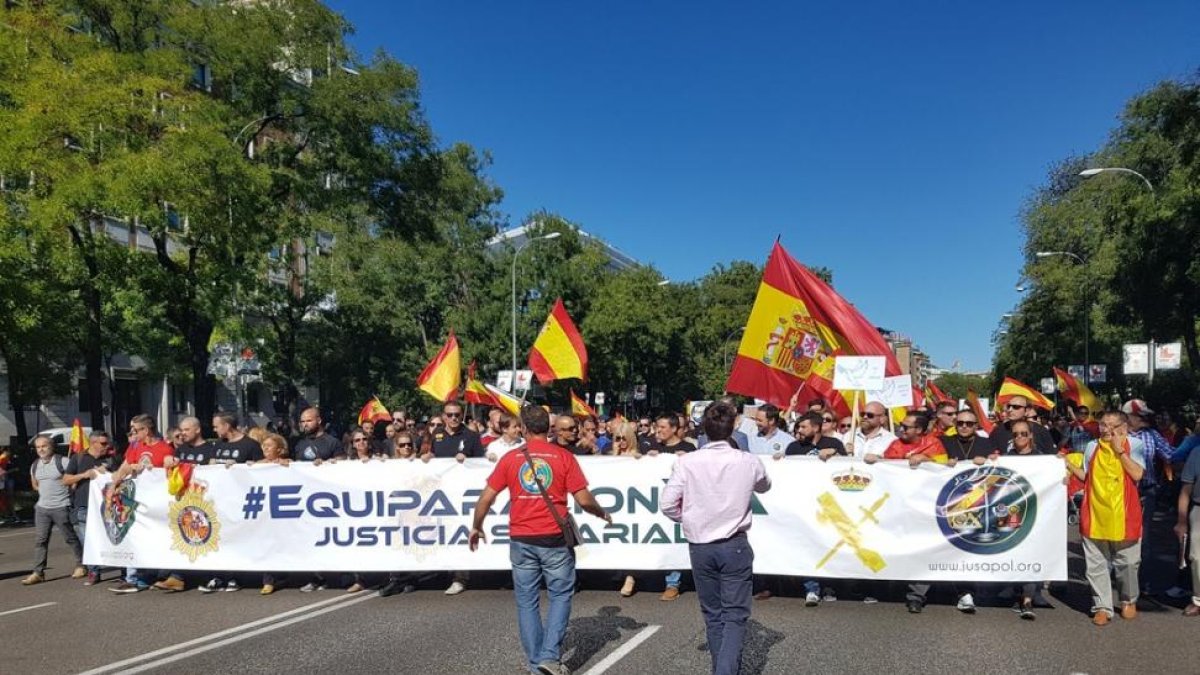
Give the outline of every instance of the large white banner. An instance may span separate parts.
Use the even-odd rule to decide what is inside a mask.
[[[509,569],[507,545],[507,495],[502,495],[485,524],[489,542],[473,554],[466,546],[473,508],[494,465],[485,460],[377,461],[196,468],[192,487],[179,500],[169,495],[163,470],[152,470],[124,483],[114,494],[107,479],[93,480],[84,559],[86,563],[174,570],[271,571],[371,571]],[[1015,581],[1066,579],[1066,500],[1063,463],[1055,457],[1005,458],[981,467],[963,463],[954,468],[929,464],[913,469],[902,461],[867,465],[854,460],[798,457],[764,461],[774,486],[753,501],[754,521],[750,534],[757,573],[838,578]],[[640,458],[583,457],[580,461],[597,501],[614,516],[611,527],[585,513],[577,516],[587,543],[577,550],[581,569],[668,570],[689,568],[688,549],[680,527],[660,514],[660,502],[675,456]]]

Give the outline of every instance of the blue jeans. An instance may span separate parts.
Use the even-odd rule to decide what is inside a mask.
[[[665,585],[668,587],[679,589],[681,584],[682,574],[680,571],[671,571],[665,577]]]
[[[705,621],[707,646],[712,660],[713,675],[736,675],[739,669],[747,621],[751,615],[753,551],[744,533],[727,540],[705,544],[690,544],[689,550],[693,571],[694,583]]]
[[[561,648],[569,620],[576,576],[574,550],[566,547],[543,547],[512,541],[509,545],[521,643],[527,657],[530,671],[535,673],[537,664],[548,662],[560,663]],[[540,590],[543,580],[547,589],[548,607],[545,625],[542,620],[540,610]]]
[[[75,508],[72,514],[73,520],[73,525],[81,546],[85,545],[85,539],[88,508],[85,506]],[[87,570],[91,573],[99,573],[101,566],[92,565],[88,565]]]

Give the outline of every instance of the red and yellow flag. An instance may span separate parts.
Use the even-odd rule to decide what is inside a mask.
[[[975,413],[979,424],[979,428],[990,435],[993,431],[995,426],[987,415],[983,408],[978,395],[973,389],[968,389],[966,398],[967,404],[970,410]]]
[[[596,412],[587,404],[585,400],[579,397],[572,389],[570,392],[572,416],[579,418],[597,417]]]
[[[88,443],[84,433],[83,428],[79,419],[75,418],[70,432],[68,448],[69,448],[69,454],[83,453],[88,446]]]
[[[503,409],[514,416],[519,416],[522,405],[522,400],[500,389],[484,382],[483,387],[491,396],[495,406]]]
[[[391,414],[383,405],[376,395],[361,408],[358,417],[358,425],[360,426],[365,422],[370,422],[374,423],[391,421]]]
[[[561,298],[559,297],[535,341],[529,357],[529,365],[539,382],[547,384],[557,379],[573,378],[586,380],[588,358],[586,349],[581,336],[567,312]]]
[[[1125,471],[1118,455],[1106,441],[1100,441],[1091,456],[1084,488],[1084,498],[1080,512],[1080,530],[1082,535],[1091,539],[1107,541],[1126,541],[1140,539],[1142,535],[1142,512],[1137,486]],[[1131,452],[1128,439],[1124,439],[1124,452]]]
[[[932,408],[943,403],[953,403],[957,404],[957,402],[944,393],[935,383],[931,378],[926,384],[925,395],[928,403]]]
[[[482,382],[476,379],[476,364],[473,360],[468,368],[467,380],[464,390],[464,398],[469,403],[497,407],[502,407],[495,399]]]
[[[1014,395],[1023,397],[1031,404],[1046,411],[1054,408],[1054,403],[1039,391],[1011,377],[1006,377],[995,400],[998,408],[1003,407]]]
[[[450,331],[447,341],[440,351],[421,373],[417,381],[417,387],[439,401],[445,402],[456,398],[461,380],[461,360],[459,346],[453,331]]]
[[[794,259],[776,242],[767,262],[755,301],[726,386],[727,391],[756,397],[786,409],[793,393],[803,384],[815,395],[825,399],[839,415],[849,415],[853,392],[836,392],[832,385],[835,356],[885,356],[887,376],[902,374],[892,351],[874,326],[832,288]]]
[[[1086,406],[1092,414],[1098,414],[1103,408],[1103,404],[1087,386],[1068,372],[1055,367],[1053,370],[1059,392],[1067,399],[1073,402],[1078,406]]]

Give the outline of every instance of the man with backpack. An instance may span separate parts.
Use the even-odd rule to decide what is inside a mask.
[[[88,573],[82,565],[82,545],[73,528],[70,515],[70,491],[63,481],[66,470],[66,461],[64,457],[55,453],[54,444],[48,436],[40,435],[34,439],[34,446],[37,456],[30,469],[32,488],[39,493],[35,508],[35,542],[34,565],[32,573],[22,581],[23,586],[33,585],[45,581],[45,572],[48,556],[48,546],[53,527],[57,525],[74,552],[76,565],[71,578],[83,578]]]

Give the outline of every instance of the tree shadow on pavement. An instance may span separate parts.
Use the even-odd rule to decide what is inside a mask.
[[[782,633],[775,631],[752,619],[748,621],[743,650],[741,667],[740,671],[741,675],[761,675],[767,664],[770,650],[785,637]]]
[[[563,654],[570,652],[572,656],[563,663],[572,671],[579,670],[610,643],[622,640],[621,630],[632,631],[643,629],[647,624],[626,616],[620,616],[621,608],[614,606],[607,606],[599,609],[596,616],[574,618],[570,620],[562,649]]]

